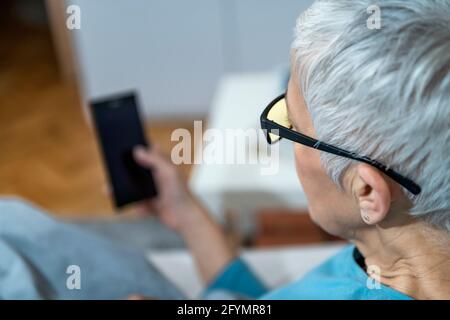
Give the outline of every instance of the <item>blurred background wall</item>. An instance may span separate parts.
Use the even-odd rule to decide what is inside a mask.
[[[287,66],[289,62],[289,50],[296,18],[312,1],[308,0],[189,0],[68,0],[66,4],[77,4],[81,10],[81,29],[71,31],[75,46],[77,62],[80,68],[81,87],[86,99],[129,89],[138,89],[146,113],[153,118],[182,117],[195,117],[206,114],[218,80],[223,74],[232,72],[265,71],[271,68]]]

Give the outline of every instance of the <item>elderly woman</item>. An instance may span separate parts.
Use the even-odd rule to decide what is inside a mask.
[[[154,204],[162,221],[182,235],[193,253],[204,280],[210,284],[207,293],[219,291],[238,296],[279,299],[450,299],[450,107],[450,0],[378,0],[381,17],[381,29],[368,28],[370,0],[324,0],[316,2],[298,18],[292,49],[292,70],[286,94],[276,98],[261,115],[262,128],[269,130],[268,141],[273,144],[283,137],[293,142],[298,177],[307,196],[311,218],[328,233],[348,239],[352,244],[298,281],[271,292],[267,291],[248,266],[228,249],[221,231],[183,185],[172,165],[154,151],[137,150],[136,157],[141,164],[155,168],[162,197]],[[373,271],[382,284],[376,290],[367,285]]]

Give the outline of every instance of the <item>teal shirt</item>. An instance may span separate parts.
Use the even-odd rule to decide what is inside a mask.
[[[269,291],[242,259],[237,259],[230,263],[216,279],[207,287],[206,294],[216,291],[226,292],[242,297],[258,299],[294,299],[307,300],[311,299],[328,300],[346,300],[369,299],[396,300],[410,300],[410,297],[385,285],[374,286],[374,280],[369,277],[360,265],[362,258],[355,246],[350,245],[308,273],[301,279],[273,291]]]

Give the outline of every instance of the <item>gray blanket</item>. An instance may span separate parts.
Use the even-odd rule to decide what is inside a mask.
[[[38,209],[24,202],[12,199],[0,199],[0,299],[122,299],[131,294],[136,294],[165,299],[180,299],[184,296],[150,264],[139,247],[101,235],[76,225],[55,220]]]

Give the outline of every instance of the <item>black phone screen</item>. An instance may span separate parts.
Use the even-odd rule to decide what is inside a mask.
[[[148,146],[141,121],[139,115],[135,94],[127,94],[91,102],[91,108],[97,132],[108,174],[114,197],[115,207],[121,207],[130,203],[155,197],[157,193],[151,171],[142,167],[135,162],[132,154],[133,148],[139,145]]]

